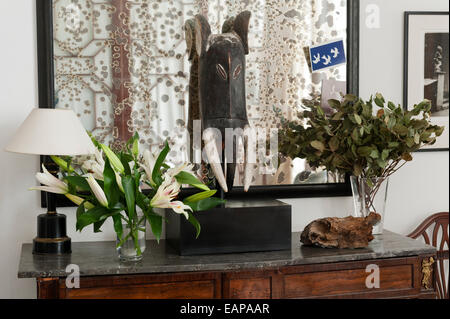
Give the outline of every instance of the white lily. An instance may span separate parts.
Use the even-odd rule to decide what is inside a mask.
[[[187,205],[180,201],[175,201],[170,203],[170,207],[175,213],[182,214],[187,218],[185,219],[189,219],[188,210],[193,211],[191,207]]]
[[[155,195],[152,199],[150,205],[156,208],[170,208],[170,202],[175,198],[176,198],[180,191],[180,186],[177,182],[173,182],[169,179],[165,179],[158,189]]]
[[[100,204],[105,207],[108,207],[108,202],[105,194],[103,190],[98,183],[91,174],[88,174],[87,179],[87,181],[94,195]]]
[[[163,182],[159,188],[158,188],[157,192],[151,201],[150,205],[155,208],[170,208],[179,214],[183,214],[188,220],[189,216],[187,212],[188,210],[192,211],[192,208],[190,206],[186,205],[180,201],[171,201],[176,198],[180,191],[180,184],[170,178],[165,178]],[[169,177],[167,174],[165,177]]]
[[[100,180],[104,180],[103,174],[105,163],[103,159],[102,152],[101,152],[96,149],[94,154],[96,159],[94,160],[88,160],[84,162],[83,161],[82,168],[87,172],[93,174],[94,178]]]
[[[156,160],[152,153],[147,149],[143,152],[144,163],[140,165],[144,170],[146,174],[148,181],[149,179],[150,184],[154,185],[154,182],[152,178],[153,167],[154,167]]]
[[[42,167],[43,173],[39,172],[36,174],[36,178],[40,183],[44,185],[45,186],[39,186],[30,188],[30,190],[38,190],[59,194],[64,194],[68,193],[68,185],[64,182],[60,180],[59,179],[48,172],[48,171],[43,164]]]

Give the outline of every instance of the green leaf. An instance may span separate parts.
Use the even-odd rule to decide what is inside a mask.
[[[183,184],[187,184],[192,186],[209,192],[210,188],[199,181],[196,177],[189,173],[184,171],[182,171],[174,177],[176,178],[176,179],[178,183]]]
[[[440,136],[442,135],[445,129],[445,127],[443,126],[439,127],[438,126],[436,130],[435,131],[435,135],[439,137]]]
[[[370,154],[370,157],[374,159],[378,159],[379,158],[379,154],[378,150],[374,149],[373,148]]]
[[[196,231],[196,240],[199,236],[201,231],[201,226],[197,219],[195,218],[193,214],[189,212],[188,214],[189,216],[188,221],[195,227]]]
[[[136,204],[144,211],[146,210],[150,203],[150,201],[149,197],[148,197],[139,191],[137,192],[136,193]],[[149,196],[152,197],[154,196]]]
[[[362,121],[361,117],[357,114],[355,113],[354,115],[356,123],[359,125],[361,125]]]
[[[80,214],[77,218],[76,229],[80,231],[84,229],[85,227],[89,225],[105,219],[110,216],[110,211],[104,207],[100,206],[97,206],[93,208],[84,213]]]
[[[325,147],[323,143],[317,140],[315,140],[311,142],[310,145],[314,148],[320,151],[321,152],[323,152],[325,149]]]
[[[384,107],[385,100],[383,96],[379,93],[377,93],[374,102],[375,100],[375,104],[380,107]]]
[[[93,223],[93,229],[94,233],[99,233],[101,232],[101,228],[105,222],[106,220],[107,219],[103,219],[103,220]]]
[[[84,177],[78,176],[66,176],[65,179],[69,184],[73,186],[78,188],[81,191],[90,191],[90,188],[88,183]]]
[[[332,118],[333,121],[339,121],[344,115],[344,113],[340,111],[336,113],[335,113]]]
[[[124,190],[127,207],[127,212],[132,220],[135,216],[135,193],[136,191],[135,186],[135,182],[132,176],[124,176],[122,179],[122,185]]]
[[[358,155],[365,157],[369,157],[371,154],[373,149],[371,147],[365,146],[361,146],[363,147],[359,147],[357,150]]]
[[[363,112],[362,110],[362,115],[367,118],[370,118],[372,115],[372,108],[367,104],[363,103],[362,106]]]
[[[395,104],[394,103],[389,101],[388,104],[388,108],[392,110],[395,110],[396,108]]]
[[[335,109],[336,109],[340,108],[341,104],[340,101],[339,101],[335,99],[332,99],[328,100],[328,102],[329,106]]]
[[[383,149],[381,156],[381,158],[384,162],[388,157],[390,152],[390,150],[386,149],[384,151]]]
[[[217,206],[225,203],[226,201],[219,198],[213,197],[209,197],[211,198],[207,198],[194,202],[189,202],[185,200],[184,203],[192,208],[193,211],[206,211],[211,209]]]
[[[117,185],[115,173],[110,164],[110,162],[108,158],[105,161],[104,172],[103,170],[104,182],[104,189],[108,202],[110,208],[114,206],[118,201],[120,196],[120,191]]]
[[[409,130],[408,129],[408,128],[401,124],[396,124],[393,128],[394,132],[395,132],[400,135],[407,135]]]
[[[401,144],[398,142],[389,142],[388,145],[389,148],[396,148]]]
[[[414,139],[415,138],[410,137],[406,138],[406,145],[411,148],[412,147],[415,145]]]
[[[208,190],[210,191],[206,191],[195,194],[184,199],[184,201],[193,203],[199,201],[213,196],[216,194],[217,190]]]
[[[351,136],[353,140],[353,141],[358,142],[359,138],[359,134],[358,129],[356,126],[352,132]]]
[[[81,229],[79,229],[78,224],[78,220],[82,214],[83,215],[85,212],[85,208],[84,204],[80,204],[82,205],[79,205],[76,211],[76,217],[77,221],[76,226],[76,231],[81,231]]]
[[[113,223],[114,229],[119,239],[122,239],[123,234],[123,230],[122,219],[120,213],[112,216],[113,220]]]
[[[147,211],[143,213],[145,214],[145,216],[148,220],[150,224],[153,233],[158,243],[159,243],[162,231],[162,225],[163,217],[153,212]]]
[[[384,169],[386,167],[387,163],[388,162],[381,160],[383,159],[377,159],[377,164],[380,168]]]
[[[152,178],[155,183],[156,183],[158,187],[162,182],[161,175],[161,167],[165,160],[170,150],[167,140],[163,149],[160,153],[155,163],[152,173]]]
[[[122,152],[119,156],[120,158],[120,160],[124,168],[124,175],[131,175],[131,171],[129,163],[133,161],[133,158],[128,154]]]
[[[338,150],[340,142],[338,137],[336,136],[334,136],[330,139],[329,144],[330,149],[332,152],[336,152]]]
[[[396,124],[396,118],[393,116],[389,117],[389,119],[387,125],[388,129],[392,129]]]

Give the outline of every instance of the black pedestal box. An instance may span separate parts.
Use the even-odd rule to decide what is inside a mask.
[[[201,226],[201,233],[196,240],[196,230],[186,219],[184,215],[177,214],[170,210],[166,210],[166,239],[169,245],[176,249],[180,255],[192,255],[270,251],[291,249],[291,205],[275,200],[228,200],[223,207],[217,207],[208,211],[194,213]]]

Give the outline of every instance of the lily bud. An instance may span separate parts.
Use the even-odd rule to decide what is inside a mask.
[[[78,206],[80,206],[84,201],[84,207],[88,210],[89,210],[95,207],[92,203],[89,202],[84,200],[84,199],[79,197],[75,195],[69,194],[70,193],[64,195],[66,196],[66,197]]]
[[[122,163],[115,153],[107,146],[103,144],[101,144],[101,147],[105,154],[109,160],[113,169],[118,172],[123,174],[125,170],[123,165]]]
[[[147,149],[143,152],[144,164],[140,166],[143,168],[144,168],[147,178],[152,186],[155,185],[155,184],[152,178],[152,173],[156,160],[153,156],[151,152]]]
[[[72,166],[68,165],[68,163],[61,158],[57,156],[52,156],[54,155],[50,156],[53,161],[62,169],[70,173],[74,172],[74,168]]]
[[[135,157],[137,157],[139,154],[139,140],[136,138],[133,143],[132,148],[132,152]]]
[[[119,173],[115,172],[116,181],[118,186],[122,193],[125,193],[124,190],[122,183],[122,179]]]
[[[100,204],[105,207],[108,207],[108,202],[105,194],[103,190],[98,183],[91,174],[88,174],[87,181],[94,195]]]

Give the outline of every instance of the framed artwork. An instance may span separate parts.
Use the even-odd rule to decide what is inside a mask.
[[[188,105],[189,63],[187,54],[184,27],[185,21],[200,13],[209,19],[214,32],[218,32],[228,18],[246,10],[252,13],[249,30],[249,54],[246,60],[247,113],[252,126],[256,128],[278,128],[282,125],[281,118],[292,119],[304,99],[321,96],[322,80],[339,81],[347,92],[358,95],[359,73],[359,0],[300,0],[290,1],[178,0],[165,1],[161,0],[36,0],[37,16],[39,98],[39,107],[72,108],[87,129],[100,141],[119,149],[134,132],[139,132],[141,149],[148,148],[157,153],[167,138],[172,148],[167,159],[189,159],[185,149],[191,147],[183,139],[187,123]],[[311,166],[302,159],[280,159],[277,171],[272,174],[256,176],[248,193],[243,192],[241,168],[237,167],[238,172],[230,198],[268,196],[272,198],[344,196],[351,195],[349,178]],[[347,63],[311,74],[303,48],[329,42],[342,38]]]
[[[422,151],[449,151],[449,52],[449,12],[405,12],[405,16],[404,77],[404,107],[408,109],[412,107],[414,103],[418,103],[424,99],[430,100],[432,104],[432,123],[438,125],[446,127],[443,134],[434,145],[425,147]]]

